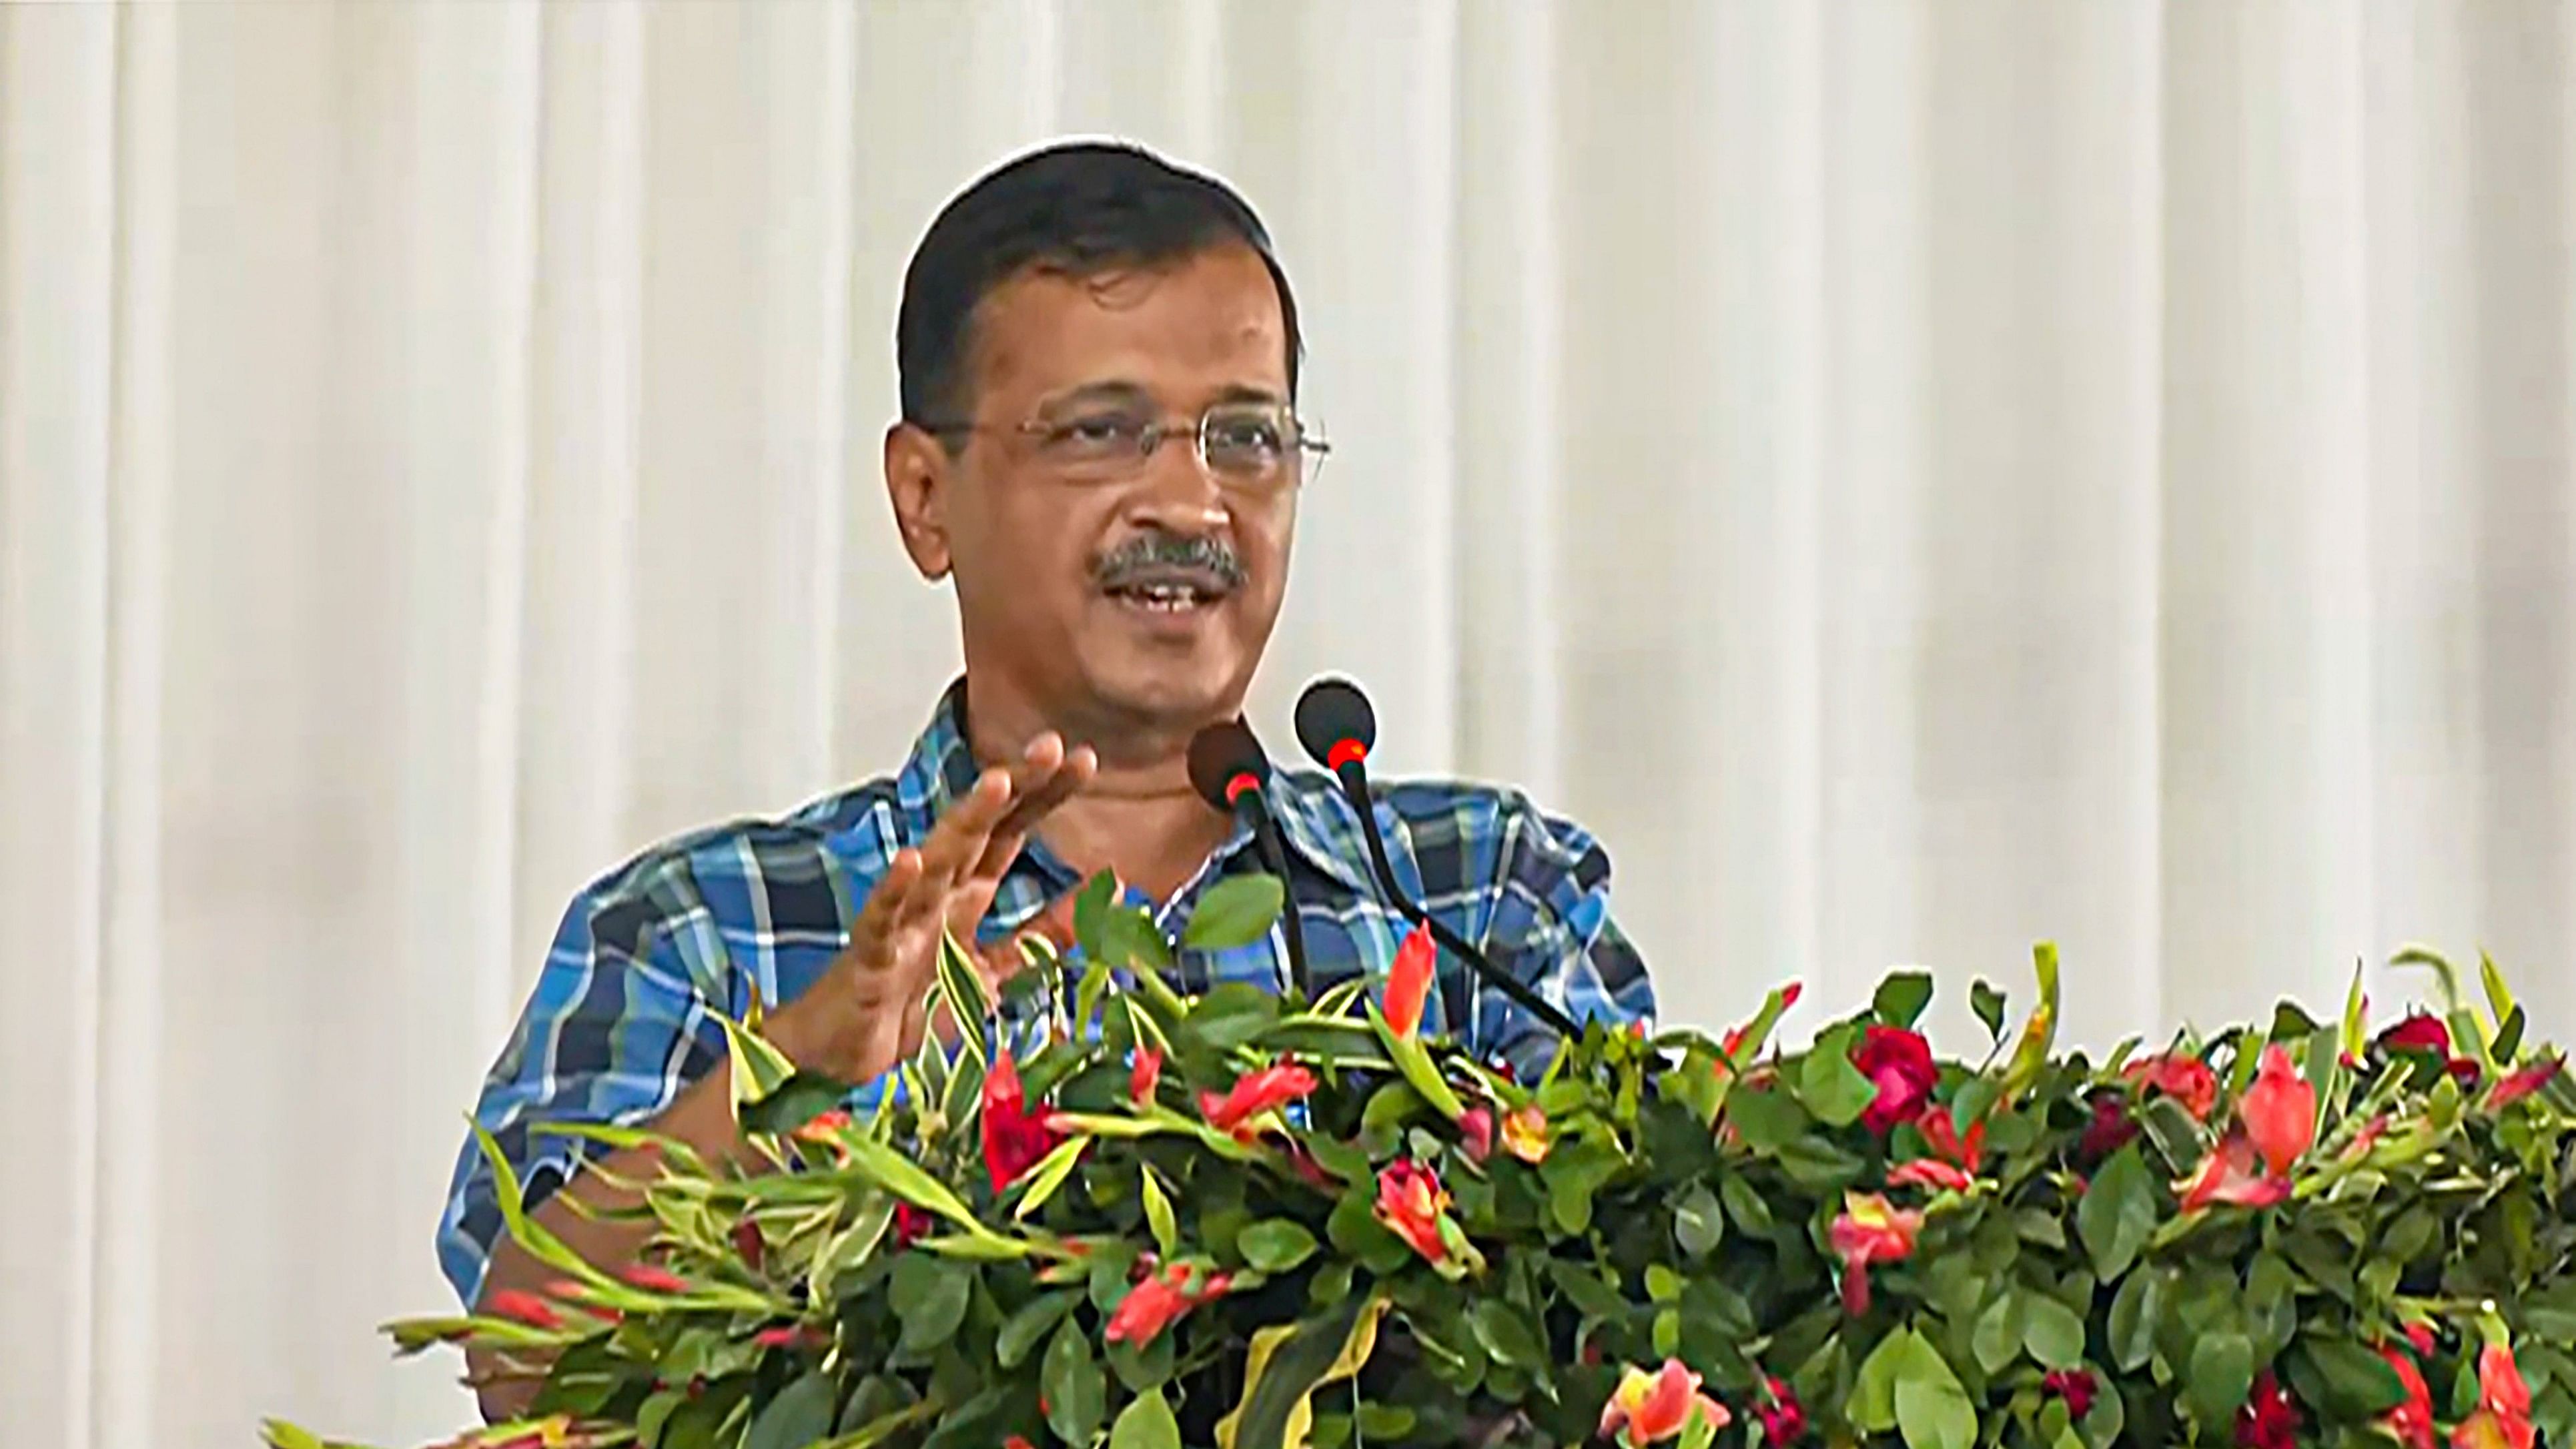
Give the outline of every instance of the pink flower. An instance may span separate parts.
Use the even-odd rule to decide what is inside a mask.
[[[1871,1024],[1852,1053],[1853,1064],[1876,1087],[1876,1096],[1862,1115],[1863,1124],[1882,1137],[1900,1123],[1916,1120],[1929,1100],[1939,1077],[1927,1040],[1914,1031]]]
[[[2488,1110],[2497,1110],[2538,1092],[2559,1075],[2563,1068],[2563,1058],[2554,1058],[2512,1073],[2498,1081],[2487,1102]]]
[[[2078,1157],[2086,1163],[2099,1162],[2113,1154],[2135,1137],[2140,1129],[2129,1113],[2124,1095],[2116,1090],[2104,1089],[2091,1098],[2092,1118],[2078,1144]]]
[[[1752,1411],[1762,1426],[1764,1446],[1788,1446],[1806,1434],[1807,1420],[1802,1404],[1785,1381],[1776,1377],[1766,1377],[1764,1381],[1765,1399],[1755,1404]]]
[[[2196,1121],[2206,1121],[2216,1103],[2218,1084],[2214,1073],[2205,1062],[2193,1056],[2168,1053],[2131,1063],[2123,1074],[2124,1080],[2177,1099]]]
[[[1895,1209],[1883,1195],[1846,1192],[1846,1209],[1830,1225],[1829,1240],[1833,1251],[1843,1262],[1842,1294],[1847,1313],[1856,1316],[1866,1313],[1869,1304],[1868,1267],[1873,1263],[1903,1260],[1911,1255],[1923,1221],[1921,1211]]]
[[[1401,1238],[1426,1260],[1436,1264],[1447,1261],[1450,1253],[1441,1231],[1442,1217],[1450,1199],[1433,1171],[1407,1158],[1389,1164],[1379,1173],[1375,1215],[1378,1221]]]
[[[1650,1374],[1631,1365],[1605,1405],[1597,1433],[1603,1438],[1619,1433],[1630,1449],[1640,1449],[1681,1433],[1695,1414],[1708,1418],[1713,1429],[1726,1426],[1731,1417],[1725,1407],[1700,1392],[1701,1378],[1676,1359],[1667,1359],[1660,1371]]]
[[[1058,1139],[1041,1114],[1029,1110],[1013,1056],[1006,1050],[996,1057],[982,1088],[981,1138],[990,1184],[995,1194],[1003,1191],[1054,1150]]]
[[[563,1320],[552,1304],[539,1295],[518,1289],[499,1289],[490,1294],[482,1305],[487,1313],[540,1329],[553,1330],[563,1327]]]
[[[930,1214],[908,1202],[898,1202],[895,1207],[893,1222],[893,1232],[898,1247],[908,1247],[930,1234],[934,1221]]]
[[[2265,1369],[2260,1373],[2244,1406],[2240,1408],[2235,1424],[2236,1443],[2243,1449],[2297,1449],[2295,1436],[2302,1423],[2302,1417],[2294,1399],[2278,1382],[2271,1370]]]
[[[2379,1422],[2406,1449],[2435,1449],[2436,1429],[2429,1388],[2414,1360],[2397,1348],[2382,1346],[2378,1351],[2399,1379],[2406,1395],[2405,1401],[2385,1414]]]
[[[1495,1130],[1494,1114],[1488,1106],[1478,1105],[1461,1114],[1456,1123],[1462,1139],[1462,1148],[1471,1162],[1481,1164],[1489,1157],[1494,1144]]]
[[[2530,1416],[2530,1391],[2508,1346],[2491,1342],[2483,1347],[2479,1361],[2479,1397],[2476,1410],[2455,1429],[2452,1442],[2456,1449],[2534,1449],[2535,1428]]]
[[[1264,1067],[1242,1075],[1224,1097],[1202,1092],[1199,1104],[1209,1126],[1233,1135],[1238,1141],[1250,1142],[1258,1133],[1252,1120],[1311,1093],[1318,1083],[1312,1073],[1302,1066],[1282,1063]]]
[[[1103,1335],[1109,1343],[1128,1343],[1140,1348],[1149,1344],[1170,1325],[1198,1305],[1224,1294],[1230,1287],[1230,1275],[1219,1273],[1198,1277],[1188,1263],[1175,1263],[1135,1284],[1122,1299]]]
[[[2255,1149],[2275,1177],[2284,1176],[2314,1142],[2316,1118],[2316,1094],[2313,1086],[2301,1078],[2286,1049],[2274,1044],[2263,1051],[2256,1079],[2238,1104],[2237,1115]]]
[[[2218,1204],[2257,1208],[2275,1205],[2290,1196],[2291,1184],[2284,1178],[2260,1174],[2258,1155],[2249,1137],[2241,1131],[2232,1131],[2207,1156],[2192,1178],[2175,1184],[2183,1212]]]
[[[2072,1417],[2081,1420],[2090,1412],[2098,1392],[2098,1381],[2090,1371],[2061,1369],[2046,1373],[2042,1383],[2044,1393],[2065,1401]]]
[[[1383,1013],[1390,1028],[1397,1037],[1412,1037],[1419,1029],[1436,961],[1436,946],[1427,924],[1417,925],[1401,942],[1389,971],[1384,997]]]
[[[1965,1192],[1973,1186],[1973,1180],[1968,1173],[1953,1165],[1930,1158],[1921,1158],[1906,1162],[1888,1174],[1887,1185],[1892,1188],[1915,1186]]]

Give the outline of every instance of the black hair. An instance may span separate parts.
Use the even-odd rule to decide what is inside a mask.
[[[1244,244],[1261,257],[1277,291],[1286,335],[1288,377],[1293,398],[1303,351],[1296,305],[1266,229],[1243,197],[1213,178],[1182,169],[1136,146],[1082,141],[1055,145],[1020,156],[983,176],[949,202],[934,219],[907,266],[895,332],[902,417],[917,424],[954,421],[970,411],[968,366],[974,312],[985,295],[1028,268],[1043,268],[1078,277],[1169,263],[1226,243]]]

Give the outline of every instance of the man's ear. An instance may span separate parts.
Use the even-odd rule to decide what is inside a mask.
[[[891,507],[905,551],[925,579],[935,581],[946,578],[953,563],[945,511],[954,463],[941,440],[913,423],[898,421],[886,431],[883,448],[883,465]]]

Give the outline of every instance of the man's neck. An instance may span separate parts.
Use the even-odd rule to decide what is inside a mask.
[[[1190,730],[1049,721],[999,690],[970,697],[966,711],[967,739],[977,761],[986,765],[1016,761],[1030,739],[1052,728],[1064,736],[1067,746],[1091,745],[1100,762],[1092,783],[1049,815],[1036,832],[1064,862],[1086,877],[1105,867],[1158,902],[1167,899],[1191,878],[1232,831],[1232,820],[1205,804],[1190,783],[1186,762]]]

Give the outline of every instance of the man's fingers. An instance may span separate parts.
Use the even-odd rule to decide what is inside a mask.
[[[954,802],[936,823],[922,849],[925,877],[935,891],[944,893],[979,858],[994,824],[1001,818],[1016,788],[1011,771],[989,768],[963,797]]]
[[[970,875],[998,879],[1018,854],[1029,833],[1052,812],[1089,785],[1097,773],[1097,756],[1089,746],[1076,746],[1049,774],[1033,776],[991,833]]]
[[[873,889],[853,923],[849,950],[855,957],[873,964],[883,964],[889,955],[886,949],[894,930],[923,880],[924,870],[921,852],[907,848],[899,850]]]

